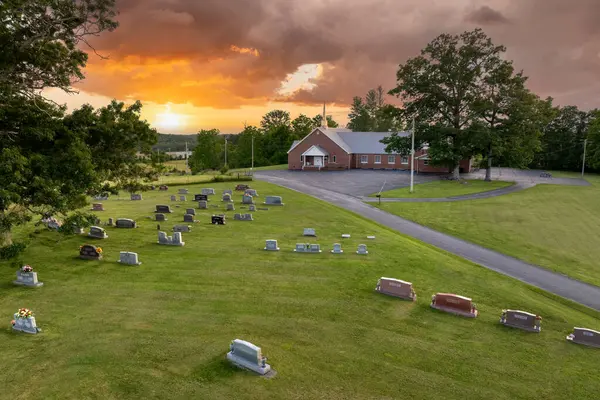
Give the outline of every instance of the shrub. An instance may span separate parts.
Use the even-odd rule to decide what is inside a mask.
[[[216,183],[223,182],[240,182],[251,181],[254,179],[250,176],[246,176],[240,175],[239,174],[234,176],[218,175],[213,177],[210,182]]]
[[[226,164],[218,171],[223,175],[225,175],[229,170],[229,168],[227,164]]]
[[[0,248],[0,259],[3,260],[8,260],[14,258],[23,252],[27,246],[25,243],[12,243],[11,245],[5,246]]]

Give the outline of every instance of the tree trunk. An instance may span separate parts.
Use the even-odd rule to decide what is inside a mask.
[[[10,231],[6,231],[4,232],[0,232],[0,247],[3,247],[11,245],[13,243],[12,240],[12,236]]]
[[[454,168],[452,172],[452,178],[455,180],[459,180],[460,178],[460,166],[458,163]]]
[[[484,181],[491,182],[492,178],[491,178],[492,158],[492,147],[490,146],[488,150],[488,157],[487,164],[486,173]]]

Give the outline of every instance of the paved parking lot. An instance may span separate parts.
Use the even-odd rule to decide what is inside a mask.
[[[383,190],[389,190],[410,185],[410,172],[402,171],[360,170],[332,171],[310,172],[282,170],[264,171],[256,171],[255,176],[271,176],[304,184],[336,192],[358,197],[365,196],[378,192],[384,186]],[[415,174],[414,180],[415,184],[439,179],[439,177],[434,175],[421,175]]]

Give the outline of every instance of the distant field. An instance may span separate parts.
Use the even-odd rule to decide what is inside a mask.
[[[144,192],[142,201],[110,199],[103,202],[106,211],[97,214],[102,219],[125,217],[139,221],[136,230],[106,227],[109,238],[102,241],[81,236],[66,237],[46,230],[31,235],[31,244],[22,258],[36,269],[44,286],[37,289],[14,287],[15,269],[0,262],[0,315],[4,317],[0,340],[2,397],[8,399],[340,399],[493,399],[596,400],[600,391],[600,350],[567,343],[565,337],[575,325],[600,329],[600,314],[549,294],[399,234],[349,212],[297,192],[262,182],[251,182],[263,200],[265,195],[281,195],[286,205],[255,212],[253,222],[234,221],[218,197],[223,189],[235,187],[233,183],[210,184],[218,192],[209,201],[219,207],[196,211],[196,220],[191,233],[184,233],[185,248],[157,245],[157,223],[149,218],[156,204],[170,204],[173,211],[160,228],[170,233],[174,224],[182,223],[185,208],[195,206],[195,202],[169,202],[169,196],[178,190]],[[242,338],[259,345],[278,374],[270,381],[230,366],[225,358],[231,339]],[[431,295],[436,292],[454,292],[474,298],[481,315],[475,319],[466,319],[430,309]],[[503,308],[523,309],[543,315],[542,332],[536,335],[502,326],[497,322]],[[419,298],[414,303],[376,294],[373,289],[381,275],[412,281]],[[43,333],[33,336],[11,332],[10,319],[19,306],[32,308]],[[309,240],[302,233],[304,227],[315,227],[318,237],[309,241],[321,244],[322,254],[297,254],[292,251],[296,243]],[[102,246],[104,261],[84,261],[77,258],[79,246],[88,243]],[[142,265],[133,267],[117,264],[120,251],[138,251]],[[214,226],[208,223],[212,213],[226,213],[228,225]],[[264,252],[265,239],[278,239],[281,252]],[[367,243],[370,255],[360,256],[354,253],[359,243]],[[329,252],[333,243],[341,242],[345,253],[336,255]],[[235,212],[242,212],[241,193],[235,192]],[[203,185],[189,185],[190,193],[198,193]],[[352,233],[351,239],[340,239],[341,233]],[[376,240],[365,241],[366,235],[376,235]]]
[[[384,210],[419,223],[498,251],[596,285],[600,286],[600,248],[598,241],[600,230],[600,176],[591,174],[585,177],[593,185],[588,187],[552,185],[542,184],[526,190],[493,198],[449,203],[385,203],[380,206]],[[574,177],[567,173],[564,177]]]
[[[381,192],[381,198],[405,198],[409,197],[418,198],[443,198],[483,192],[489,191],[513,185],[512,182],[497,181],[487,182],[480,180],[465,180],[461,181],[435,180],[437,181],[428,182],[415,185],[413,193],[409,193],[411,188],[407,187]],[[370,195],[374,197],[377,193]]]

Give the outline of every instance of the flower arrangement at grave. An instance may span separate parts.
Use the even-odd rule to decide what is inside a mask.
[[[101,247],[96,247],[96,252],[97,250],[98,254],[102,254],[103,251]]]
[[[33,315],[32,311],[30,309],[24,308],[20,308],[16,314],[15,315],[16,318],[19,319],[28,319],[32,317]]]
[[[28,273],[33,272],[33,268],[29,265],[25,265],[21,268],[21,272]]]

